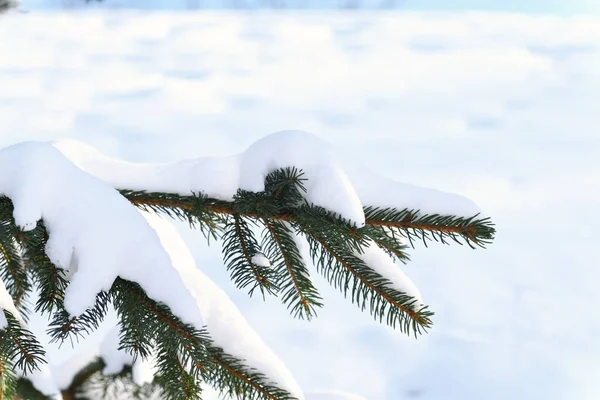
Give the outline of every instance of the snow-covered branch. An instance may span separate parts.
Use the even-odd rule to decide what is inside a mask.
[[[431,315],[415,284],[395,265],[392,256],[406,261],[406,245],[398,238],[465,242],[482,246],[493,239],[494,227],[487,218],[476,218],[478,210],[470,200],[454,195],[393,182],[377,177],[315,136],[299,131],[285,131],[265,137],[237,156],[207,157],[166,164],[134,164],[110,158],[79,142],[22,143],[0,151],[0,246],[0,276],[9,282],[12,293],[0,286],[0,308],[18,317],[14,301],[31,288],[31,282],[16,280],[31,275],[40,295],[35,311],[52,314],[50,334],[59,341],[96,330],[112,306],[117,310],[120,329],[108,335],[109,348],[122,350],[103,354],[105,374],[115,373],[131,364],[134,383],[148,382],[154,376],[169,398],[196,398],[200,392],[200,379],[233,396],[272,400],[303,399],[302,391],[281,361],[255,333],[224,293],[197,269],[193,258],[175,228],[160,215],[183,218],[216,238],[223,236],[224,261],[236,284],[279,296],[295,316],[310,318],[322,304],[298,245],[299,238],[307,239],[314,265],[327,280],[373,317],[407,333],[422,333],[431,326]],[[34,366],[26,354],[40,355],[34,337],[18,331],[28,342],[18,363]],[[0,332],[18,328],[0,314]],[[263,241],[256,240],[250,226],[264,227]],[[48,380],[48,372],[40,369],[37,386]],[[0,353],[5,358],[14,358],[14,347]],[[156,372],[146,364],[152,357]]]

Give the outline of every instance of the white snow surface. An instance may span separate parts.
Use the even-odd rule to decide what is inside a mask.
[[[231,284],[229,273],[223,269],[220,245],[207,247],[194,233],[178,227],[192,248],[198,266],[229,294],[251,324],[292,370],[308,397],[310,389],[329,388],[356,393],[369,400],[427,399],[496,400],[528,398],[595,400],[599,398],[600,352],[599,279],[600,247],[594,234],[600,225],[600,169],[599,112],[600,19],[594,16],[464,12],[327,13],[263,12],[259,13],[139,11],[39,12],[30,3],[23,6],[29,13],[2,13],[0,24],[0,148],[25,140],[48,141],[66,137],[83,141],[118,159],[154,163],[190,159],[203,155],[238,154],[266,133],[291,128],[313,131],[377,173],[391,179],[459,193],[473,199],[497,223],[498,237],[486,250],[471,251],[464,246],[420,245],[410,252],[411,262],[405,267],[436,313],[431,333],[414,341],[375,323],[322,281],[317,282],[327,305],[311,323],[293,320],[278,300],[250,299]],[[368,204],[351,172],[346,170],[363,204]],[[54,359],[63,359],[71,349],[64,345]],[[560,237],[560,246],[549,247],[549,237]],[[578,1],[560,2],[566,10],[585,0]],[[569,301],[559,294],[569,289]]]
[[[165,164],[147,164],[126,162],[105,156],[90,146],[73,140],[58,141],[53,144],[82,169],[119,189],[141,190],[176,193],[187,196],[192,192],[202,192],[211,197],[223,200],[232,200],[238,188],[255,192],[263,190],[265,177],[278,168],[295,167],[303,170],[307,192],[305,196],[309,202],[335,212],[359,225],[364,225],[363,205],[373,205],[402,208],[415,208],[427,213],[445,213],[469,217],[480,211],[471,201],[460,196],[392,181],[378,176],[355,162],[350,162],[330,144],[314,135],[303,131],[281,131],[266,136],[258,140],[242,153],[234,156],[220,156],[204,157]]]
[[[109,290],[115,279],[119,277],[139,283],[152,299],[166,303],[175,315],[200,329],[204,324],[193,298],[186,290],[177,272],[173,270],[168,256],[162,247],[156,235],[136,209],[112,187],[76,167],[50,144],[30,142],[11,146],[0,151],[0,167],[4,172],[0,177],[0,193],[9,197],[14,202],[14,219],[23,230],[32,230],[39,219],[43,219],[49,235],[46,252],[51,261],[58,267],[69,270],[73,274],[65,295],[65,307],[71,315],[79,315],[94,304],[96,294],[103,290]]]
[[[365,398],[354,394],[338,391],[323,390],[325,391],[314,391],[307,395],[307,400],[366,400]]]
[[[258,334],[249,324],[224,291],[220,288],[200,270],[196,266],[193,256],[177,230],[170,222],[150,212],[142,212],[148,222],[156,231],[163,246],[171,258],[173,265],[180,275],[189,291],[195,298],[204,318],[209,332],[216,345],[223,348],[226,352],[246,361],[248,366],[255,368],[263,373],[276,384],[289,392],[300,400],[305,399],[302,391],[290,372],[284,364],[264,342]]]

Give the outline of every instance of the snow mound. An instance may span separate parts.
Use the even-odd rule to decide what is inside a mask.
[[[158,238],[135,207],[109,185],[79,169],[50,144],[27,142],[0,150],[0,194],[6,195],[13,201],[15,222],[24,230],[32,230],[42,217],[49,235],[45,253],[57,267],[68,270],[72,276],[64,300],[67,311],[74,316],[78,316],[95,303],[95,297],[98,292],[109,290],[117,277],[139,283],[152,299],[165,303],[183,321],[201,329],[204,322],[192,296],[187,292],[181,278],[172,267],[169,257],[162,247]]]

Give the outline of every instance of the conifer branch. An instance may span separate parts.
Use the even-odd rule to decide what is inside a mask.
[[[236,210],[229,210],[232,212],[222,213],[217,211],[223,202],[215,199],[211,199],[202,194],[197,194],[193,193],[188,196],[181,196],[177,194],[165,193],[151,193],[140,191],[120,190],[120,193],[129,200],[132,204],[145,211],[152,211],[158,214],[166,215],[174,219],[178,219],[189,223],[192,228],[198,228],[208,240],[218,238],[225,220],[221,214],[234,214]]]
[[[408,262],[410,258],[406,252],[407,246],[402,244],[400,235],[398,235],[392,230],[386,227],[366,225],[361,230],[364,235],[373,241],[376,245],[387,253],[391,257],[404,263]]]
[[[277,285],[283,292],[282,301],[288,306],[295,317],[310,319],[316,315],[315,307],[322,307],[321,299],[310,278],[308,271],[290,230],[282,222],[265,220],[266,233],[263,237],[263,245],[268,257],[273,263],[274,267],[278,269],[278,276]]]
[[[253,369],[248,368],[239,360],[225,353],[222,349],[207,342],[207,348],[211,358],[212,363],[216,366],[207,377],[207,382],[224,394],[244,400],[296,400],[287,392],[270,383],[267,377],[261,373]]]
[[[32,288],[30,276],[27,272],[18,245],[15,240],[7,231],[3,225],[2,221],[0,221],[0,278],[5,284],[6,289],[11,296],[17,309],[18,309],[22,317],[26,318],[29,312],[25,298]]]
[[[429,316],[434,315],[425,309],[417,311],[408,307],[415,300],[389,287],[389,282],[366,265],[356,254],[361,254],[368,241],[377,246],[394,258],[404,262],[409,259],[406,253],[407,246],[399,239],[404,238],[414,247],[415,238],[421,240],[427,245],[427,241],[432,240],[447,243],[449,239],[461,244],[465,242],[473,248],[477,246],[483,247],[493,239],[495,230],[489,218],[478,218],[478,214],[468,218],[448,215],[424,214],[414,210],[372,207],[365,207],[366,226],[359,228],[353,223],[321,207],[307,204],[302,195],[305,190],[301,171],[288,168],[272,172],[265,180],[265,191],[256,193],[239,190],[232,202],[204,198],[202,212],[217,214],[225,218],[232,216],[254,219],[266,226],[262,248],[268,251],[282,281],[284,303],[292,307],[293,314],[300,317],[312,315],[311,303],[308,296],[302,294],[302,289],[314,290],[308,278],[306,286],[298,277],[308,277],[306,272],[299,274],[293,268],[296,264],[280,245],[281,233],[274,231],[274,227],[292,226],[299,235],[305,234],[318,244],[319,253],[312,256],[319,258],[321,253],[330,256],[330,264],[342,267],[333,270],[332,277],[344,276],[344,281],[336,281],[339,287],[355,282],[361,290],[356,289],[365,296],[370,296],[400,312],[407,321],[391,312],[388,323],[393,326],[400,325],[405,332],[409,330],[410,320],[415,323],[413,331],[418,332],[430,326]],[[161,201],[160,207],[170,208],[162,193],[130,194],[125,194],[135,205],[150,201]],[[179,196],[176,206],[189,209],[187,196]],[[318,295],[315,290],[315,303],[320,304]],[[373,311],[381,314],[382,310],[376,307]],[[342,269],[346,274],[339,274]],[[353,297],[353,302],[360,299]]]
[[[200,399],[201,389],[197,378],[188,372],[186,368],[176,353],[172,353],[163,349],[159,343],[156,360],[159,372],[157,378],[157,383],[160,384],[164,392],[164,398],[168,400],[193,400]]]
[[[23,377],[17,379],[16,384],[16,393],[12,400],[56,400],[49,396],[46,396],[35,388],[30,380]],[[63,396],[63,400],[69,400],[69,398]]]
[[[106,364],[99,358],[86,366],[75,375],[67,388],[61,391],[61,393],[63,400],[79,400],[84,394],[84,389],[94,375],[101,373]]]
[[[94,306],[86,310],[83,314],[76,317],[71,317],[62,304],[53,314],[47,332],[51,337],[51,342],[60,342],[61,344],[68,338],[73,346],[73,339],[78,340],[96,330],[104,319],[107,313],[112,297],[109,293],[101,292],[97,294]]]
[[[11,362],[11,358],[6,354],[7,352],[4,348],[4,346],[0,345],[0,400],[8,400],[12,399],[15,393],[16,389],[17,380],[15,375],[13,363]]]
[[[432,214],[421,214],[419,210],[413,210],[405,209],[400,211],[392,208],[382,208],[369,206],[364,208],[367,225],[385,227],[395,230],[408,239],[413,246],[413,238],[421,239],[427,247],[427,240],[433,240],[445,243],[447,239],[451,239],[457,243],[462,245],[461,238],[472,248],[476,246],[483,247],[493,240],[495,232],[494,225],[489,218],[477,218],[479,214],[467,218],[448,215]]]
[[[57,310],[64,308],[63,302],[65,290],[68,284],[64,271],[56,267],[49,259],[45,252],[45,247],[48,237],[43,221],[39,221],[35,229],[27,232],[22,232],[14,223],[14,219],[10,223],[11,233],[23,250],[23,257],[27,266],[27,270],[31,272],[33,280],[39,291],[39,297],[34,309],[34,311],[43,314],[47,312],[52,313]]]
[[[102,372],[105,366],[105,361],[99,357],[79,372],[74,378],[71,385],[67,389],[62,391],[63,399],[83,400],[108,399],[124,399],[122,398],[142,400],[159,399],[164,399],[164,394],[157,381],[158,377],[155,377],[153,381],[149,383],[145,383],[141,386],[136,383],[133,378],[133,367],[129,365],[125,365],[121,371],[115,374],[105,375]]]
[[[14,317],[12,313],[6,310],[0,310],[4,315],[7,321],[7,327],[0,331],[0,354],[6,359],[10,360],[11,365],[27,373],[31,373],[35,369],[39,368],[38,364],[47,362],[44,360],[45,352],[43,348],[32,333],[26,328]]]
[[[70,317],[64,306],[64,297],[68,281],[63,270],[56,267],[49,259],[45,253],[45,247],[48,237],[43,222],[40,221],[34,230],[27,232],[20,232],[17,227],[13,225],[11,229],[20,233],[15,235],[24,251],[24,255],[39,291],[39,297],[35,307],[35,312],[52,314],[52,319],[48,330],[52,342],[63,342],[68,338],[73,345],[73,339],[77,340],[85,334],[88,334],[98,328],[108,310],[110,298],[106,293],[98,293],[95,305],[76,318]]]
[[[368,308],[373,317],[405,332],[422,333],[430,327],[432,312],[418,304],[416,299],[392,287],[392,283],[369,266],[361,257],[368,245],[376,245],[392,257],[404,262],[408,259],[405,246],[400,239],[405,238],[414,248],[414,240],[447,242],[450,238],[457,243],[483,247],[494,239],[495,229],[489,218],[421,214],[418,210],[365,207],[366,226],[360,228],[353,222],[320,207],[306,203],[303,173],[292,167],[271,172],[265,179],[265,190],[257,193],[239,190],[231,202],[193,193],[188,195],[120,190],[121,194],[138,207],[185,221],[201,230],[209,240],[223,237],[224,262],[238,288],[250,287],[250,295],[256,288],[271,293],[281,290],[282,300],[296,317],[311,319],[322,300],[313,284],[294,236],[304,236],[308,242],[311,256],[317,268],[333,286],[339,289],[363,310]],[[97,328],[111,302],[115,306],[121,322],[121,347],[136,357],[156,356],[158,371],[156,379],[168,399],[200,399],[200,381],[208,382],[223,392],[249,400],[292,400],[290,394],[274,385],[262,374],[215,346],[207,333],[179,320],[166,305],[149,298],[139,284],[117,278],[109,292],[98,293],[95,306],[76,318],[71,318],[63,306],[68,281],[63,271],[52,264],[44,251],[48,236],[42,220],[33,231],[23,232],[14,224],[12,201],[0,195],[0,276],[19,305],[34,285],[39,287],[40,296],[34,311],[52,314],[50,333],[55,341],[77,338]],[[35,338],[6,313],[10,327],[0,332],[0,398],[14,392],[14,378],[5,371],[19,366],[32,369],[43,358]],[[274,267],[258,266],[253,257],[264,250]],[[264,225],[262,244],[258,244],[249,223]]]
[[[272,268],[268,266],[257,265],[254,258],[257,254],[262,253],[260,247],[248,223],[239,214],[235,214],[227,218],[222,239],[223,241],[223,248],[224,260],[227,270],[231,272],[231,278],[239,289],[251,286],[249,293],[251,296],[255,289],[259,288],[264,297],[265,291],[270,294],[274,294],[277,289],[274,280],[274,272]]]
[[[19,230],[14,223],[12,202],[7,197],[0,197],[0,277],[4,283],[7,290],[11,296],[16,307],[23,318],[27,320],[29,309],[26,298],[32,289],[32,283],[30,275],[27,270],[26,261],[20,245],[16,239]]]
[[[367,206],[364,210],[366,218],[366,225],[373,227],[386,227],[397,231],[414,246],[413,241],[417,239],[422,240],[426,246],[428,239],[447,243],[447,239],[451,239],[457,243],[462,244],[461,239],[474,249],[475,245],[483,248],[493,240],[495,232],[494,225],[489,218],[478,218],[479,214],[469,217],[458,217],[450,215],[430,214],[421,214],[418,210],[386,208]],[[172,203],[164,193],[152,193],[121,191],[132,203],[140,207],[178,208],[192,212],[192,206],[185,201],[196,196],[177,196],[177,200]],[[233,202],[229,202],[206,198],[203,213],[227,215],[239,214],[243,217],[251,218],[260,220],[266,217],[256,210],[248,209],[241,209]],[[290,208],[288,203],[276,197],[271,200],[282,204],[275,204],[275,212],[269,214],[268,218],[275,221],[295,222],[302,211],[298,204],[293,204]],[[250,192],[241,193],[246,196],[256,195]],[[328,212],[331,217],[336,215]]]
[[[335,287],[340,289],[346,295],[352,281],[352,302],[357,304],[363,311],[369,304],[369,311],[376,320],[382,321],[385,315],[387,324],[393,328],[399,327],[402,332],[420,334],[426,331],[431,325],[430,317],[434,314],[425,307],[416,310],[416,299],[391,287],[391,282],[373,270],[361,259],[339,245],[328,244],[324,238],[315,232],[305,230],[312,257],[319,270]]]
[[[122,334],[121,345],[135,356],[148,357],[154,348],[158,362],[158,372],[157,381],[162,387],[168,399],[185,399],[191,391],[191,382],[181,374],[181,370],[176,361],[182,365],[193,380],[194,385],[203,380],[222,390],[229,388],[244,388],[240,393],[242,400],[269,399],[268,394],[273,394],[277,400],[293,400],[288,393],[270,384],[263,374],[253,372],[244,366],[243,362],[215,347],[205,331],[199,331],[187,324],[182,323],[164,304],[156,302],[147,296],[144,291],[138,284],[118,278],[110,291],[114,294],[114,303],[120,318]],[[127,307],[133,307],[137,313],[130,313]],[[148,338],[147,331],[154,332],[153,338]],[[195,396],[199,395],[200,391],[194,391]],[[136,344],[137,339],[143,342]],[[200,397],[191,397],[196,400]]]

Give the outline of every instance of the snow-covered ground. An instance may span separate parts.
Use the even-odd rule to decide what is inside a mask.
[[[245,10],[268,9],[354,9],[387,10],[393,9],[414,10],[444,10],[449,11],[464,10],[499,11],[541,13],[593,13],[597,15],[600,11],[600,6],[596,0],[497,0],[345,0],[142,0],[20,0],[26,9],[46,9],[103,8],[121,9],[125,8],[144,9],[180,10],[187,9],[238,9]]]
[[[149,12],[88,12],[66,13],[33,11],[0,15],[0,147],[27,140],[53,140],[70,137],[87,142],[109,155],[133,161],[162,162],[207,155],[239,153],[265,134],[289,128],[312,131],[381,174],[397,180],[459,193],[472,199],[497,222],[498,238],[487,250],[470,251],[467,247],[434,245],[412,251],[412,262],[404,267],[436,314],[432,332],[415,341],[377,324],[317,278],[327,305],[313,322],[294,321],[279,302],[248,298],[231,284],[222,263],[219,245],[207,248],[201,235],[178,224],[201,269],[227,291],[254,327],[283,360],[306,392],[332,391],[355,393],[369,400],[432,399],[598,399],[600,364],[598,290],[600,251],[594,233],[600,226],[600,20],[586,17],[534,17],[515,14],[327,13],[314,14],[268,13],[257,14]],[[314,393],[312,400],[332,397]]]

